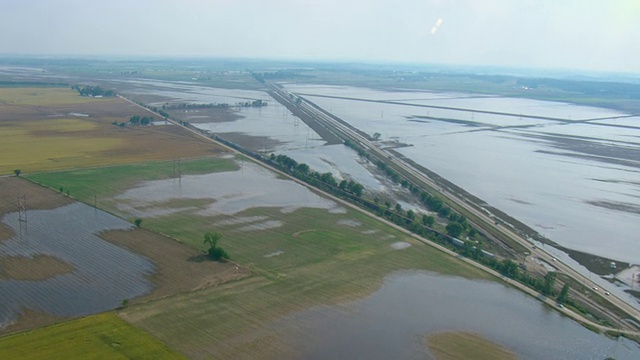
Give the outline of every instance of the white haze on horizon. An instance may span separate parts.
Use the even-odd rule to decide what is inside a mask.
[[[386,62],[433,63],[614,71],[640,73],[640,0],[601,1],[597,0],[272,0],[116,0],[108,1],[86,0],[0,0],[0,54],[66,55],[111,55],[197,57],[224,57]]]

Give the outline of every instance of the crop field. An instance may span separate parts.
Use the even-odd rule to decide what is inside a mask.
[[[0,145],[0,174],[12,173],[16,168],[26,172],[32,172],[148,161],[200,157],[219,153],[223,150],[205,139],[200,138],[180,127],[173,125],[128,126],[123,128],[113,125],[113,122],[127,122],[132,115],[150,116],[146,111],[119,98],[86,98],[67,88],[0,88],[0,137],[4,138]]]
[[[125,299],[131,304],[236,280],[251,275],[247,270],[232,263],[219,263],[204,261],[202,253],[193,248],[156,233],[134,227],[128,222],[71,200],[65,196],[17,177],[0,177],[0,288],[0,333],[8,333],[32,328],[69,318],[116,308]],[[27,223],[18,224],[18,195],[24,195],[27,207]],[[47,297],[40,296],[43,291],[48,293]]]
[[[54,325],[25,333],[20,333],[0,338],[0,358],[7,359],[154,359],[185,359],[183,357],[153,337],[121,320],[112,313],[105,313]]]
[[[111,199],[120,193],[136,186],[144,181],[149,181],[175,178],[180,175],[193,175],[225,171],[239,170],[238,164],[231,157],[226,156],[209,157],[178,161],[163,161],[126,165],[119,165],[106,167],[63,171],[25,175],[30,180],[63,192],[69,191],[70,195],[79,200],[92,205],[97,201],[98,207],[113,212],[117,212],[115,205]]]
[[[422,269],[471,277],[484,277],[477,270],[443,254],[357,212],[349,210],[342,214],[331,214],[319,209],[300,209],[285,215],[274,209],[253,209],[236,215],[235,219],[260,219],[267,216],[277,217],[284,224],[277,228],[250,231],[242,230],[248,223],[217,227],[205,218],[185,217],[170,223],[159,222],[150,225],[186,238],[198,238],[202,231],[213,228],[225,235],[218,244],[229,252],[233,259],[249,267],[257,276],[201,291],[183,294],[126,309],[121,316],[151,333],[181,352],[191,358],[215,357],[220,358],[263,358],[276,357],[288,351],[286,343],[269,331],[270,324],[281,317],[312,306],[341,304],[366,295],[377,289],[386,275],[401,269]]]
[[[253,331],[264,328],[282,316],[316,305],[340,304],[367,295],[379,287],[384,277],[394,271],[406,269],[422,269],[476,278],[487,278],[483,274],[375,220],[323,197],[301,186],[248,163],[226,157],[181,162],[182,179],[175,178],[172,162],[149,163],[142,166],[118,166],[32,175],[29,179],[54,188],[63,187],[79,198],[91,203],[96,190],[106,198],[97,203],[126,218],[142,217],[142,227],[168,235],[199,249],[205,249],[203,234],[211,230],[224,235],[218,244],[228,252],[233,260],[247,267],[255,276],[131,306],[118,312],[122,317],[149,332],[182,353],[193,358],[209,357],[236,358],[276,355],[286,351],[286,345],[269,334],[255,338],[247,337]]]

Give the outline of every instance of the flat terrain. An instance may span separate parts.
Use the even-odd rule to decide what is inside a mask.
[[[152,337],[121,320],[112,313],[105,313],[54,325],[25,333],[20,333],[0,338],[0,358],[7,359],[150,359],[183,359],[183,357]]]
[[[18,196],[23,196],[27,203],[29,209],[38,210],[51,209],[70,204],[73,200],[60,194],[39,186],[35,186],[27,180],[15,177],[0,177],[0,218],[7,213],[19,211],[19,205]],[[0,222],[0,241],[8,239],[13,235],[13,231],[7,226]]]
[[[55,257],[46,255],[36,255],[31,258],[14,256],[10,257],[4,257],[0,256],[0,279],[4,280],[11,279],[21,281],[35,281],[48,279],[58,275],[70,273],[74,270],[73,266]]]
[[[448,360],[467,359],[471,358],[481,360],[503,360],[518,359],[515,354],[500,346],[477,335],[463,332],[446,332],[427,336],[425,341],[428,347],[435,355],[437,360]]]
[[[129,126],[122,128],[111,123],[127,122],[132,115],[149,116],[144,110],[119,98],[87,98],[68,88],[0,88],[0,137],[4,138],[0,145],[0,174],[10,174],[17,168],[25,172],[32,172],[159,160],[199,157],[220,153],[222,149],[180,127],[172,125]]]
[[[487,277],[479,271],[410,238],[357,212],[348,211],[343,214],[330,214],[320,209],[300,209],[292,213],[282,214],[276,209],[253,208],[237,215],[235,219],[255,219],[264,216],[277,217],[284,224],[277,228],[249,231],[239,230],[248,224],[213,225],[224,236],[219,243],[235,260],[251,269],[257,276],[195,292],[191,292],[125,309],[120,316],[151,333],[191,358],[263,358],[276,357],[286,351],[286,339],[280,338],[268,331],[270,324],[281,317],[314,306],[338,305],[368,295],[380,286],[384,277],[397,270],[410,269],[422,269],[476,278]],[[190,216],[179,216],[172,219],[149,221],[149,226],[183,239],[198,239],[203,230],[212,228],[212,220]],[[397,251],[392,245],[402,240],[412,246]],[[344,219],[352,220],[346,226],[339,223]],[[202,246],[199,241],[192,241],[193,246]],[[261,336],[252,335],[256,330]]]
[[[259,184],[263,184],[267,192],[279,193],[278,180],[259,172],[258,186],[250,182],[224,191],[234,177],[250,174],[251,167],[238,168],[233,159],[217,158],[181,162],[182,184],[174,176],[173,163],[160,162],[134,166],[118,166],[32,175],[30,179],[54,188],[63,187],[90,204],[94,191],[108,198],[97,203],[126,218],[133,218],[143,213],[143,228],[171,236],[200,250],[204,250],[203,233],[215,230],[223,235],[218,244],[228,252],[233,260],[247,267],[254,275],[250,277],[131,306],[119,312],[120,316],[147,331],[189,357],[250,358],[276,356],[284,351],[284,341],[271,335],[247,337],[253,330],[268,329],[270,323],[281,317],[312,306],[340,304],[368,295],[380,286],[385,276],[397,270],[420,269],[475,278],[489,278],[486,274],[408,237],[404,234],[358,212],[344,208],[282,208],[251,197],[260,193]],[[230,214],[211,211],[210,207],[233,201],[241,203],[241,208]],[[126,246],[153,257],[148,250],[138,249],[138,243],[120,241]],[[103,237],[109,240],[125,233],[116,232]],[[397,242],[404,242],[413,246],[397,249]],[[208,195],[209,188],[219,190],[221,195]],[[133,189],[142,199],[126,194]],[[291,183],[288,188],[289,196],[297,185]],[[163,194],[163,186],[169,186],[170,194]],[[291,198],[287,205],[295,204],[298,200]],[[185,254],[176,257],[182,259],[190,257]],[[150,179],[167,180],[143,182]],[[121,207],[130,203],[132,207]]]
[[[121,248],[125,248],[150,260],[155,268],[149,276],[154,288],[150,293],[137,298],[128,299],[131,304],[142,302],[179,293],[217,285],[233,280],[237,280],[250,275],[249,271],[232,263],[218,263],[205,259],[202,252],[168,237],[143,229],[137,229],[104,231],[99,234],[102,239]],[[29,257],[0,253],[0,280],[26,281],[35,283],[48,280],[58,275],[71,274],[77,270],[71,263],[56,256],[37,253],[35,245],[36,238],[31,238],[31,245],[36,254]],[[5,214],[18,211],[18,194],[25,196],[28,213],[35,210],[54,209],[73,203],[71,198],[18,177],[0,177],[0,219]],[[0,333],[9,333],[17,331],[31,329],[63,320],[64,318],[27,308],[22,308],[16,322],[5,328],[1,329]],[[7,240],[16,235],[4,224],[0,229],[1,240]],[[30,234],[35,237],[37,228],[30,228]],[[124,284],[128,280],[120,279]]]
[[[94,200],[98,202],[98,207],[111,211],[116,211],[111,200],[116,195],[145,181],[168,179],[189,174],[199,174],[222,171],[230,171],[238,168],[237,164],[230,158],[222,157],[209,157],[203,158],[186,160],[178,162],[170,161],[163,161],[77,170],[63,171],[25,175],[31,180],[57,190],[61,188],[65,191],[69,191],[74,198],[94,206]]]
[[[100,237],[111,243],[128,249],[138,254],[142,254],[151,259],[155,266],[155,271],[150,277],[155,286],[154,290],[149,294],[132,300],[131,303],[136,303],[180,293],[218,285],[229,281],[241,279],[250,275],[249,271],[232,263],[221,263],[208,260],[203,253],[167,237],[144,229],[134,230],[115,230],[102,233]]]

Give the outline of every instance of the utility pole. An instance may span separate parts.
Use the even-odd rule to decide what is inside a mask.
[[[26,197],[23,193],[18,195],[19,218],[19,233],[20,241],[24,240],[23,239],[23,232],[26,238],[27,228],[27,216]]]

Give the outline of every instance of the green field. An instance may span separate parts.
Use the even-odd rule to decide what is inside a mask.
[[[418,269],[475,278],[489,278],[484,273],[357,212],[351,210],[346,214],[329,214],[322,210],[302,209],[279,218],[287,222],[280,228],[249,233],[235,232],[231,229],[208,229],[221,231],[224,235],[219,244],[229,252],[233,259],[253,270],[257,276],[219,287],[181,295],[130,308],[121,313],[123,317],[154,335],[189,357],[199,357],[214,354],[219,358],[247,358],[275,356],[286,350],[286,341],[268,331],[261,333],[259,329],[268,329],[271,323],[281,317],[313,306],[340,304],[366,296],[378,288],[385,276],[399,270]],[[181,239],[194,239],[193,245],[200,246],[202,233],[207,227],[206,223],[191,219],[187,222],[152,223],[148,226],[177,236]],[[390,245],[398,241],[408,241],[412,247],[396,251]],[[337,220],[346,218],[360,222],[358,227],[338,225]],[[269,213],[269,209],[252,209],[241,216]],[[278,256],[264,257],[276,251],[283,251]],[[257,331],[260,335],[248,336]]]
[[[143,227],[169,235],[199,249],[205,249],[203,234],[209,231],[219,231],[223,236],[218,245],[224,248],[237,263],[250,269],[256,275],[243,280],[130,307],[121,312],[121,316],[189,357],[246,358],[275,356],[286,351],[283,340],[268,332],[262,336],[247,338],[248,334],[263,328],[283,316],[317,305],[335,305],[361,298],[376,290],[386,276],[396,271],[417,269],[467,277],[489,279],[488,275],[355,210],[345,209],[345,213],[333,213],[323,209],[303,208],[287,212],[257,204],[253,207],[232,215],[204,215],[199,212],[216,199],[173,198],[158,205],[177,212],[144,218]],[[106,197],[123,192],[144,180],[168,178],[173,176],[173,162],[160,162],[131,166],[124,166],[33,175],[30,179],[52,187],[69,189],[72,195],[91,203],[96,190]],[[236,164],[230,159],[202,159],[181,164],[182,174],[234,170]],[[390,246],[399,241],[410,243],[410,248],[396,250]],[[131,218],[133,214],[120,212],[113,203],[108,209],[125,218]],[[276,222],[278,226],[259,228],[264,222]],[[248,224],[259,227],[247,230]]]
[[[75,198],[89,204],[93,204],[95,199],[99,200],[112,197],[125,190],[134,187],[139,182],[172,178],[177,176],[178,170],[182,175],[208,173],[222,171],[232,171],[239,168],[233,159],[220,157],[208,157],[196,159],[179,161],[166,161],[152,162],[77,170],[30,174],[24,176],[32,181],[52,188],[59,191],[61,188]],[[105,210],[114,211],[110,207]]]
[[[123,321],[112,313],[105,313],[54,325],[36,330],[12,335],[0,338],[0,358],[5,359],[139,359],[183,359],[184,357],[174,351],[153,337]]]

